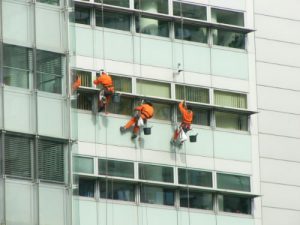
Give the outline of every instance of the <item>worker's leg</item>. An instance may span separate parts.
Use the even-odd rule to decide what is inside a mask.
[[[124,127],[126,129],[130,128],[132,125],[136,123],[136,118],[134,117],[132,117],[127,123]]]

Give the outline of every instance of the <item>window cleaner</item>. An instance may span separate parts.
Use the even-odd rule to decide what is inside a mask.
[[[122,133],[126,131],[126,129],[127,129],[134,125],[132,137],[132,139],[135,139],[137,137],[139,130],[141,126],[146,126],[147,124],[147,120],[153,117],[154,113],[154,109],[152,103],[148,100],[144,100],[146,101],[142,101],[141,105],[136,107],[134,110],[135,110],[134,116],[131,118],[125,126],[121,126],[120,129],[120,130]]]
[[[103,90],[102,88],[99,93],[98,106],[98,112],[101,112],[105,107],[105,112],[106,110],[106,109],[114,92],[114,88],[112,79],[110,75],[103,70],[99,70],[101,71],[98,73],[96,73],[96,78],[93,82],[96,86],[100,84],[103,86]]]
[[[79,75],[76,75],[76,78],[72,85],[72,92],[75,92],[79,87],[80,85],[81,87],[81,79]]]
[[[188,106],[187,105],[185,101],[179,103],[179,109],[181,113],[182,117],[182,121],[180,125],[175,131],[171,142],[174,143],[178,143],[183,144],[183,142],[187,140],[187,136],[186,134],[190,129],[191,131],[191,124],[193,120],[193,113],[190,107]]]

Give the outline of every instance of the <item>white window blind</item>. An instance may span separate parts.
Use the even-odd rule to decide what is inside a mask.
[[[209,103],[209,90],[207,89],[195,87],[186,86],[180,85],[176,85],[176,99],[186,100],[189,101],[205,103]]]
[[[166,98],[170,98],[170,84],[166,83],[155,82],[151,81],[141,80],[137,80],[137,93],[143,95],[150,96],[154,96]]]
[[[230,92],[218,91],[214,91],[214,101],[216,105],[227,106],[227,107],[240,108],[247,108],[247,95],[245,94],[234,93]]]

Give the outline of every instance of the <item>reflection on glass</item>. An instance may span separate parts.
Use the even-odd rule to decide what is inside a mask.
[[[81,86],[90,87],[94,86],[92,84],[92,76],[91,72],[78,70],[74,70],[76,71],[73,71],[73,78],[72,83],[74,83],[76,79],[76,75],[77,77],[78,75],[81,80]]]
[[[173,206],[174,204],[174,195],[175,191],[173,189],[165,187],[158,186],[142,185],[141,186],[141,192],[140,194],[141,202],[145,203],[154,204],[166,205]]]
[[[222,23],[232,25],[240,26],[244,26],[244,14],[240,12],[235,12],[226,10],[216,9],[212,8],[211,10],[212,22]]]
[[[74,106],[73,104],[73,108],[76,108],[77,106],[77,109],[88,110],[92,110],[92,106],[93,100],[94,99],[93,94],[85,93],[80,93],[78,97],[77,95],[77,105],[76,105],[76,101],[73,101],[71,102],[75,104]]]
[[[223,189],[228,189],[240,191],[245,191],[250,192],[250,177],[244,176],[217,173],[217,187]]]
[[[118,91],[132,93],[132,83],[131,78],[118,76],[111,75],[111,77],[112,77],[115,89],[115,91]]]
[[[54,5],[59,5],[60,4],[60,0],[37,0],[37,2],[49,4]]]
[[[213,32],[213,43],[214,45],[218,45],[228,47],[241,49],[245,49],[245,41],[246,35],[244,34],[231,31],[220,30],[214,29]]]
[[[104,4],[113,5],[123,7],[129,8],[129,0],[95,0],[95,2],[99,3],[103,3],[101,2],[103,1]]]
[[[154,116],[153,117],[154,119],[165,120],[171,121],[172,109],[171,105],[164,103],[158,103],[154,102],[153,105],[153,106],[155,110]]]
[[[212,193],[208,193],[204,192],[190,190],[184,189],[186,190],[180,190],[180,206],[183,207],[197,208],[199,209],[212,210],[213,208],[213,197]]]
[[[99,174],[102,175],[114,176],[121,177],[134,178],[134,164],[130,162],[124,162],[111,160],[99,159]]]
[[[130,201],[135,201],[135,185],[131,183],[105,179],[100,179],[100,198],[113,199],[113,200]]]
[[[140,18],[137,16],[135,17],[136,25],[136,32],[139,33],[147,34],[157,36],[165,37],[169,37],[169,22],[167,21],[160,20],[151,18],[147,18],[142,16]]]
[[[168,182],[173,183],[174,180],[173,175],[173,168],[171,167],[160,166],[143,164],[139,164],[139,178],[143,180],[148,180],[164,182]]]
[[[79,189],[78,193],[79,191],[79,196],[90,197],[94,198],[95,186],[95,180],[91,180],[82,178],[79,178],[79,184],[78,189]]]
[[[88,8],[81,7],[79,6],[75,6],[75,23],[90,25],[90,9]]]
[[[166,0],[134,0],[134,8],[137,9],[141,9],[141,10],[153,13],[157,13],[168,14],[168,1]]]
[[[212,187],[212,173],[210,172],[200,171],[187,169],[183,169],[179,168],[178,171],[178,182],[181,184],[186,184],[198,186]]]
[[[174,1],[173,4],[173,14],[177,16],[180,16],[194,19],[203,20],[207,20],[207,16],[206,7],[192,4],[183,3]]]
[[[81,157],[76,156],[74,157],[73,158],[73,171],[75,172],[88,173],[93,174],[94,167],[93,158]]]
[[[175,38],[177,39],[196,42],[205,43],[207,43],[207,39],[208,35],[207,28],[201,27],[197,26],[199,25],[185,24],[181,25],[181,23],[175,23]]]
[[[247,214],[251,214],[251,198],[247,197],[243,197],[231,195],[218,195],[218,202],[219,210],[225,212],[236,213]]]
[[[216,127],[218,127],[228,129],[239,130],[244,131],[248,131],[248,116],[246,115],[235,113],[224,112],[220,112],[216,111],[215,113],[216,123]]]
[[[117,12],[112,12],[104,11],[103,18],[102,17],[102,11],[100,10],[96,10],[96,26],[103,27],[103,26],[107,28],[115,29],[119,30],[130,31],[130,21],[131,15],[129,14]]]

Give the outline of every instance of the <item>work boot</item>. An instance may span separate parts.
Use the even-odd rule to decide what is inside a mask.
[[[126,128],[122,126],[120,128],[120,132],[123,133],[126,131]]]
[[[136,134],[132,134],[131,139],[133,139],[137,138],[137,135]]]

